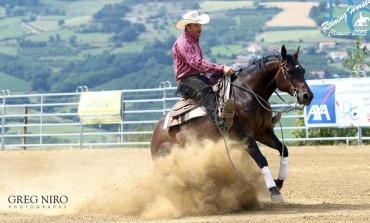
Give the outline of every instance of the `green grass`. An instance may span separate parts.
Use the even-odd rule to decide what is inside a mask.
[[[113,53],[134,52],[140,52],[144,49],[144,45],[130,44],[124,44],[122,47],[114,49],[112,52]]]
[[[89,23],[93,20],[92,16],[79,16],[81,17],[76,17],[68,19],[65,20],[65,26],[78,26],[83,24],[87,24]]]
[[[16,47],[8,46],[0,46],[0,52],[4,54],[9,54],[7,55],[15,56],[17,53],[17,49]]]
[[[29,30],[25,27],[20,24],[20,22],[17,24],[11,24],[7,26],[0,26],[1,32],[0,37],[0,41],[5,39],[19,37],[17,36],[21,36],[29,32]]]
[[[33,27],[44,32],[55,30],[60,28],[58,25],[58,20],[61,18],[52,17],[48,16],[50,17],[42,17],[42,19],[34,21],[35,22],[29,22],[28,24]]]
[[[0,73],[0,89],[3,90],[10,90],[11,93],[16,93],[14,92],[22,93],[27,92],[31,87],[29,83],[25,81],[9,75],[2,73]]]
[[[178,2],[171,2],[171,4],[160,2],[161,3],[155,2],[148,2],[150,3],[138,4],[132,7],[132,12],[131,12],[127,14],[128,17],[133,16],[144,15],[148,16],[153,15],[157,15],[160,10],[165,13],[173,13],[182,9],[180,8],[181,4]]]
[[[5,27],[9,26],[18,25],[16,24],[20,25],[22,17],[8,17],[4,18],[4,17],[0,19],[0,27]]]
[[[77,41],[79,44],[88,43],[94,45],[107,45],[109,38],[114,34],[100,33],[77,33],[73,31],[74,30],[67,28],[63,28],[65,29],[56,30],[48,32],[45,32],[38,35],[33,35],[29,37],[26,38],[33,41],[49,41],[49,37],[51,36],[55,37],[58,33],[61,38],[64,41],[68,42],[69,38],[74,35],[77,36]]]
[[[77,41],[80,41],[90,43],[96,43],[94,44],[102,43],[106,44],[113,35],[114,34],[100,33],[94,33],[84,34],[78,33],[77,35],[76,33],[74,34],[78,36],[77,37]]]
[[[105,5],[108,4],[120,3],[123,1],[121,0],[87,0],[71,1],[49,0],[42,0],[42,3],[46,5],[52,6],[53,9],[60,9],[65,11],[67,16],[77,16],[75,17],[91,15],[95,13],[99,10]]]
[[[282,135],[282,133],[280,127],[280,125],[284,128],[285,127],[293,127],[295,123],[296,119],[297,118],[284,118],[284,115],[295,115],[299,112],[295,111],[292,111],[287,114],[283,113],[282,116],[281,121],[280,119],[280,124],[279,123],[278,122],[275,126],[275,133],[278,138],[282,138],[282,136],[285,138],[295,138],[295,136],[293,134],[293,130],[284,130]]]
[[[110,51],[111,49],[111,47],[104,47],[106,48],[100,47],[100,48],[90,49],[83,50],[79,52],[79,53],[76,58],[75,56],[73,59],[84,59],[86,56],[91,55],[95,55],[103,53],[105,51]]]
[[[201,10],[203,11],[212,12],[217,11],[221,11],[238,8],[247,7],[252,7],[253,5],[253,1],[205,1],[201,3],[200,4]]]
[[[221,46],[211,47],[212,55],[222,54],[220,55],[231,56],[233,54],[238,54],[242,52],[245,52],[245,48],[241,45],[219,45]]]

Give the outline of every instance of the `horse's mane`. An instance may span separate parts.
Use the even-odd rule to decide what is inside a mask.
[[[273,60],[280,59],[280,56],[278,55],[270,55],[260,58],[262,57],[257,57],[244,68],[248,68],[247,69],[253,66],[256,70],[257,71],[261,71],[265,69],[265,67],[266,63]]]

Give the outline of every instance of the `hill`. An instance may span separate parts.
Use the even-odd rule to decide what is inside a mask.
[[[0,0],[0,26],[2,30],[0,37],[0,72],[29,83],[30,85],[17,89],[20,93],[31,90],[41,92],[59,92],[74,91],[78,85],[85,85],[94,90],[100,90],[157,87],[159,82],[165,80],[173,81],[173,74],[171,48],[176,37],[182,32],[175,29],[174,24],[186,10],[194,8],[211,15],[211,23],[205,27],[201,42],[205,57],[214,62],[228,64],[233,64],[238,57],[250,57],[253,53],[246,51],[247,47],[254,44],[260,45],[262,51],[256,52],[263,55],[270,53],[268,48],[285,44],[291,52],[301,45],[303,62],[308,72],[321,69],[348,77],[341,64],[327,65],[327,53],[316,53],[320,41],[332,40],[321,33],[319,27],[304,23],[300,26],[283,23],[276,20],[286,10],[294,10],[294,5],[304,5],[304,10],[295,15],[307,19],[312,7],[319,2],[289,4],[275,3],[259,4],[252,1],[185,1],[107,0],[103,1],[97,0]],[[354,41],[350,39],[340,39],[338,47],[348,47]]]

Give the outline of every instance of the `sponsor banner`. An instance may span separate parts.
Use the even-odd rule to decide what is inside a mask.
[[[120,123],[122,120],[122,112],[121,104],[122,106],[121,95],[121,91],[103,91],[101,92],[82,92],[80,98],[78,109],[78,114],[82,123],[87,124],[98,124],[96,123],[105,124]]]
[[[329,37],[336,37],[355,38],[363,36],[369,35],[370,15],[370,8],[369,6],[370,0],[345,0],[341,2],[342,4],[338,7],[335,6],[335,0],[329,0],[329,15],[323,18],[324,21],[321,25],[322,31]]]
[[[314,93],[314,97],[310,105],[305,108],[305,125],[311,127],[323,127],[336,126],[337,122],[335,108],[335,84],[324,84],[322,85],[314,85],[310,86],[311,91]]]
[[[338,117],[338,123],[337,123],[339,127],[345,127],[350,126],[354,127],[361,126],[370,126],[370,79],[362,78],[360,79],[355,79],[351,81],[346,82],[342,81],[336,84],[336,113]]]
[[[314,81],[308,82],[312,91],[314,94],[314,98],[311,103],[311,105],[305,108],[305,125],[308,127],[345,127],[370,126],[370,79],[366,78],[362,78],[358,79],[338,79],[322,80],[321,83]]]

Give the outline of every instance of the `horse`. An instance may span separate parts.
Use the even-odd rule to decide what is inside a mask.
[[[278,56],[275,55],[264,57],[257,62],[250,66],[240,70],[236,78],[231,83],[232,92],[230,97],[234,99],[235,107],[235,114],[233,120],[233,125],[227,132],[228,136],[242,143],[247,151],[261,170],[265,180],[266,186],[269,190],[272,203],[285,203],[280,191],[287,176],[288,168],[288,148],[278,139],[273,130],[275,122],[273,119],[271,106],[268,102],[271,95],[278,89],[283,92],[286,92],[295,98],[296,102],[301,105],[309,105],[314,96],[304,78],[305,70],[298,62],[299,46],[293,55],[288,54],[284,45],[283,45]],[[190,137],[195,137],[200,140],[205,139],[218,140],[222,138],[222,133],[216,125],[206,116],[194,118],[180,125],[168,128],[163,128],[165,119],[164,115],[158,122],[154,130],[151,141],[150,146],[152,158],[156,159],[169,153],[174,145],[185,146]],[[269,169],[267,161],[258,146],[257,141],[277,150],[281,158],[278,178],[274,180]]]

